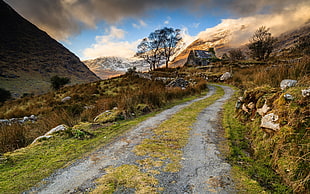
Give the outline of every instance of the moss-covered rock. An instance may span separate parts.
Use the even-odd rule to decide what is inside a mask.
[[[112,109],[114,110],[108,110],[102,113],[95,117],[94,122],[101,123],[113,122],[117,120],[122,118],[122,112],[120,111],[116,108]]]

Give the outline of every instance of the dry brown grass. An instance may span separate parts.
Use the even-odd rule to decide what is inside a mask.
[[[234,72],[232,83],[241,88],[251,88],[264,85],[268,85],[272,87],[280,87],[280,82],[284,79],[293,79],[300,80],[299,83],[304,85],[308,83],[309,85],[310,65],[310,57],[305,56],[303,59],[293,62],[283,62],[273,63],[269,65],[255,66],[243,69],[239,69]]]
[[[11,137],[6,139],[10,140],[5,142],[5,138],[13,128],[8,126],[2,126],[0,129],[0,145],[7,145],[5,150],[0,151],[0,153],[22,147],[28,144],[37,137],[45,133],[52,128],[60,124],[65,124],[69,126],[73,126],[80,122],[92,122],[97,115],[107,110],[112,110],[115,106],[122,113],[121,118],[131,118],[146,113],[138,109],[141,104],[147,106],[150,111],[155,110],[173,101],[173,100],[182,98],[186,96],[199,93],[206,88],[206,81],[196,78],[196,84],[184,90],[177,88],[167,88],[163,82],[144,79],[128,74],[127,75],[107,80],[99,81],[87,84],[76,85],[62,88],[58,91],[45,94],[40,96],[28,97],[11,101],[7,101],[0,109],[0,118],[16,118],[33,115],[32,114],[39,116],[39,120],[35,124],[29,123],[16,127],[16,132],[11,133]],[[162,71],[157,71],[154,73],[164,75],[177,75],[176,70],[166,69]],[[61,102],[62,99],[68,96],[72,98],[66,102]],[[23,142],[18,144],[13,141]]]

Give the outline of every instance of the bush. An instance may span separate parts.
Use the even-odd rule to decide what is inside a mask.
[[[52,85],[51,86],[54,90],[58,90],[65,85],[69,83],[70,83],[70,78],[64,77],[60,77],[56,75],[52,77],[51,80],[50,79]]]
[[[2,88],[0,88],[0,103],[2,103],[11,98],[11,94],[10,91],[8,91]]]

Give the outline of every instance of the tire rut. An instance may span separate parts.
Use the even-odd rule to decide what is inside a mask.
[[[219,117],[218,115],[225,101],[232,97],[233,91],[230,87],[224,86],[219,86],[224,89],[225,95],[213,104],[209,106],[201,112],[197,119],[197,122],[192,126],[191,135],[188,144],[183,148],[183,155],[182,168],[179,172],[175,174],[173,184],[169,184],[165,186],[165,193],[231,193],[235,193],[233,181],[230,177],[230,170],[231,166],[222,158],[220,156],[220,152],[218,148],[218,144],[221,143],[221,138],[218,134],[220,133],[219,128]],[[169,179],[164,181],[169,182]]]

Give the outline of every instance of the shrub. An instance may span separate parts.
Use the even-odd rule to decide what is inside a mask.
[[[11,98],[11,94],[10,91],[8,91],[2,88],[0,88],[0,103],[2,103]]]
[[[69,83],[70,83],[70,78],[64,77],[60,77],[56,75],[52,77],[51,78],[51,86],[54,90],[58,90],[65,85]]]

